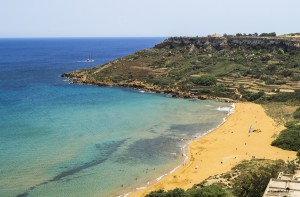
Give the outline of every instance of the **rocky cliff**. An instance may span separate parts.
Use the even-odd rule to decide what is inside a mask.
[[[296,51],[294,50],[300,51],[300,40],[295,38],[295,39],[290,38],[278,37],[245,37],[227,36],[225,37],[172,37],[167,39],[163,42],[155,46],[155,48],[163,48],[168,46],[172,48],[180,46],[186,46],[193,45],[199,48],[204,48],[213,47],[220,50],[229,47],[239,47],[253,49],[267,49],[269,50],[282,48],[285,51]]]

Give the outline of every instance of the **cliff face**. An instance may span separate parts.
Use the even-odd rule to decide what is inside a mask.
[[[272,38],[260,37],[236,37],[230,36],[228,37],[172,37],[157,45],[154,47],[159,49],[161,48],[168,47],[172,48],[180,46],[186,46],[193,45],[199,48],[206,48],[210,46],[220,50],[229,47],[235,48],[240,47],[248,49],[266,49],[270,50],[275,49],[282,49],[285,51],[300,51],[300,39],[292,39],[276,37]]]

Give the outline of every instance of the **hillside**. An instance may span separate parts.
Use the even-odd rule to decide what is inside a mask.
[[[259,100],[285,101],[300,102],[300,38],[280,37],[234,36],[209,36],[207,37],[173,37],[167,39],[153,48],[140,51],[133,54],[96,67],[91,69],[85,69],[61,75],[69,78],[74,82],[86,83],[98,85],[119,86],[133,87],[151,91],[169,93],[176,97],[192,97],[204,99],[209,98],[223,98],[237,100],[246,100],[250,101]]]

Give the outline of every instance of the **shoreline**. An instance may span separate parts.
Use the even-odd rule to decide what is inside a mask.
[[[186,151],[189,154],[188,159],[185,163],[178,166],[165,175],[162,175],[160,179],[150,185],[143,186],[129,193],[120,196],[144,196],[152,191],[162,189],[167,190],[174,189],[177,187],[187,189],[211,176],[229,171],[232,167],[241,161],[247,159],[255,158],[276,159],[291,160],[296,158],[296,153],[293,151],[287,151],[270,145],[274,135],[285,128],[281,125],[277,126],[274,120],[266,114],[261,105],[250,103],[236,103],[235,107],[235,112],[228,115],[224,121],[219,126],[192,140],[187,144]],[[260,132],[253,132],[249,134],[248,129],[251,125]],[[239,132],[242,128],[243,132]]]
[[[191,139],[182,147],[181,148],[181,152],[184,159],[183,160],[180,164],[171,170],[164,174],[154,179],[142,186],[138,187],[131,191],[117,196],[118,197],[126,197],[131,196],[131,194],[136,192],[137,191],[145,190],[146,189],[157,183],[167,176],[169,176],[175,172],[183,166],[188,162],[189,162],[189,147],[190,145],[193,141],[203,137],[214,131],[220,127],[225,123],[229,116],[233,114],[235,109],[235,103],[232,103],[230,107],[225,107],[229,109],[227,110],[218,109],[218,111],[226,111],[228,112],[226,116],[227,117],[224,117],[222,122],[215,127],[208,130],[200,135],[196,135]]]
[[[146,190],[147,189],[158,183],[165,178],[171,175],[178,170],[184,166],[190,161],[190,151],[189,153],[190,144],[196,140],[201,138],[213,132],[220,127],[227,121],[228,117],[234,114],[235,106],[235,100],[227,98],[200,96],[193,95],[189,93],[178,91],[168,90],[162,89],[158,87],[152,87],[150,88],[141,82],[138,81],[132,84],[128,83],[123,84],[108,82],[110,83],[102,82],[98,82],[86,80],[86,77],[77,77],[76,72],[65,73],[60,76],[67,79],[63,80],[73,84],[92,85],[96,86],[109,87],[116,87],[133,89],[141,93],[157,93],[161,94],[168,95],[172,98],[194,99],[201,100],[211,100],[217,102],[222,102],[231,103],[231,105],[227,111],[227,115],[223,119],[223,120],[220,124],[213,128],[212,128],[200,135],[195,135],[193,139],[191,139],[181,148],[183,157],[184,157],[183,161],[177,166],[168,172],[149,182],[144,185],[142,185],[129,192],[118,195],[116,197],[126,197],[131,196],[137,192]],[[217,109],[222,110],[223,109]]]
[[[92,85],[106,87],[120,87],[124,88],[137,89],[137,90],[146,92],[155,93],[168,94],[175,98],[195,99],[204,100],[213,100],[219,102],[224,102],[233,103],[237,101],[229,98],[217,97],[216,97],[205,95],[195,95],[189,92],[181,91],[175,88],[169,88],[165,89],[155,85],[145,84],[144,83],[140,81],[136,81],[123,83],[117,83],[110,81],[97,81],[93,79],[87,79],[87,76],[77,72],[78,71],[73,71],[75,72],[63,73],[60,77],[66,78],[69,82],[70,83],[79,84]]]
[[[185,165],[185,164],[189,162],[190,158],[189,155],[189,150],[190,144],[194,141],[203,137],[214,131],[220,127],[227,121],[228,117],[232,115],[235,111],[235,103],[232,103],[231,108],[230,106],[228,110],[225,110],[228,112],[226,116],[227,117],[224,117],[222,122],[215,127],[205,132],[200,135],[195,135],[193,139],[191,139],[182,147],[181,148],[182,154],[184,158],[182,162],[177,166],[168,172],[151,181],[153,183],[148,182],[147,184],[137,188],[136,187],[134,191],[128,192],[124,194],[119,195],[116,197],[127,197],[136,192],[139,191],[147,189],[147,188],[152,186],[160,181],[166,177],[169,176]]]
[[[204,135],[198,136],[187,143],[186,152],[188,156],[188,160],[173,169],[167,173],[159,177],[152,182],[137,188],[133,191],[122,194],[118,197],[144,196],[152,191],[161,189],[168,190],[178,188],[186,189],[191,188],[194,184],[198,184],[211,176],[227,172],[233,167],[243,160],[249,160],[252,158],[277,160],[275,159],[292,160],[296,158],[296,153],[293,151],[286,151],[276,147],[271,146],[271,143],[277,134],[284,129],[283,125],[277,125],[274,119],[268,116],[261,105],[253,103],[245,103],[236,101],[235,112],[227,116],[225,121],[222,122],[217,128],[213,128]],[[154,87],[149,87],[141,82],[136,81],[132,84],[124,84],[88,81],[84,76],[78,78],[74,72],[70,76],[62,75],[63,77],[67,77],[71,83],[79,83],[100,86],[104,86],[130,88],[145,92],[150,92],[168,94],[172,97],[197,99],[204,100],[212,100],[220,102],[227,102],[234,103],[235,101],[230,99],[201,96],[200,97],[176,90],[175,92]],[[250,127],[260,132],[248,134]],[[220,140],[226,140],[230,143],[225,143]],[[241,130],[244,132],[239,133]]]

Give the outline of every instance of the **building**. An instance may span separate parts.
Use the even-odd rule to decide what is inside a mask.
[[[294,176],[292,175],[280,173],[277,179],[271,179],[267,187],[263,196],[264,197],[300,197],[300,179],[299,174]]]

